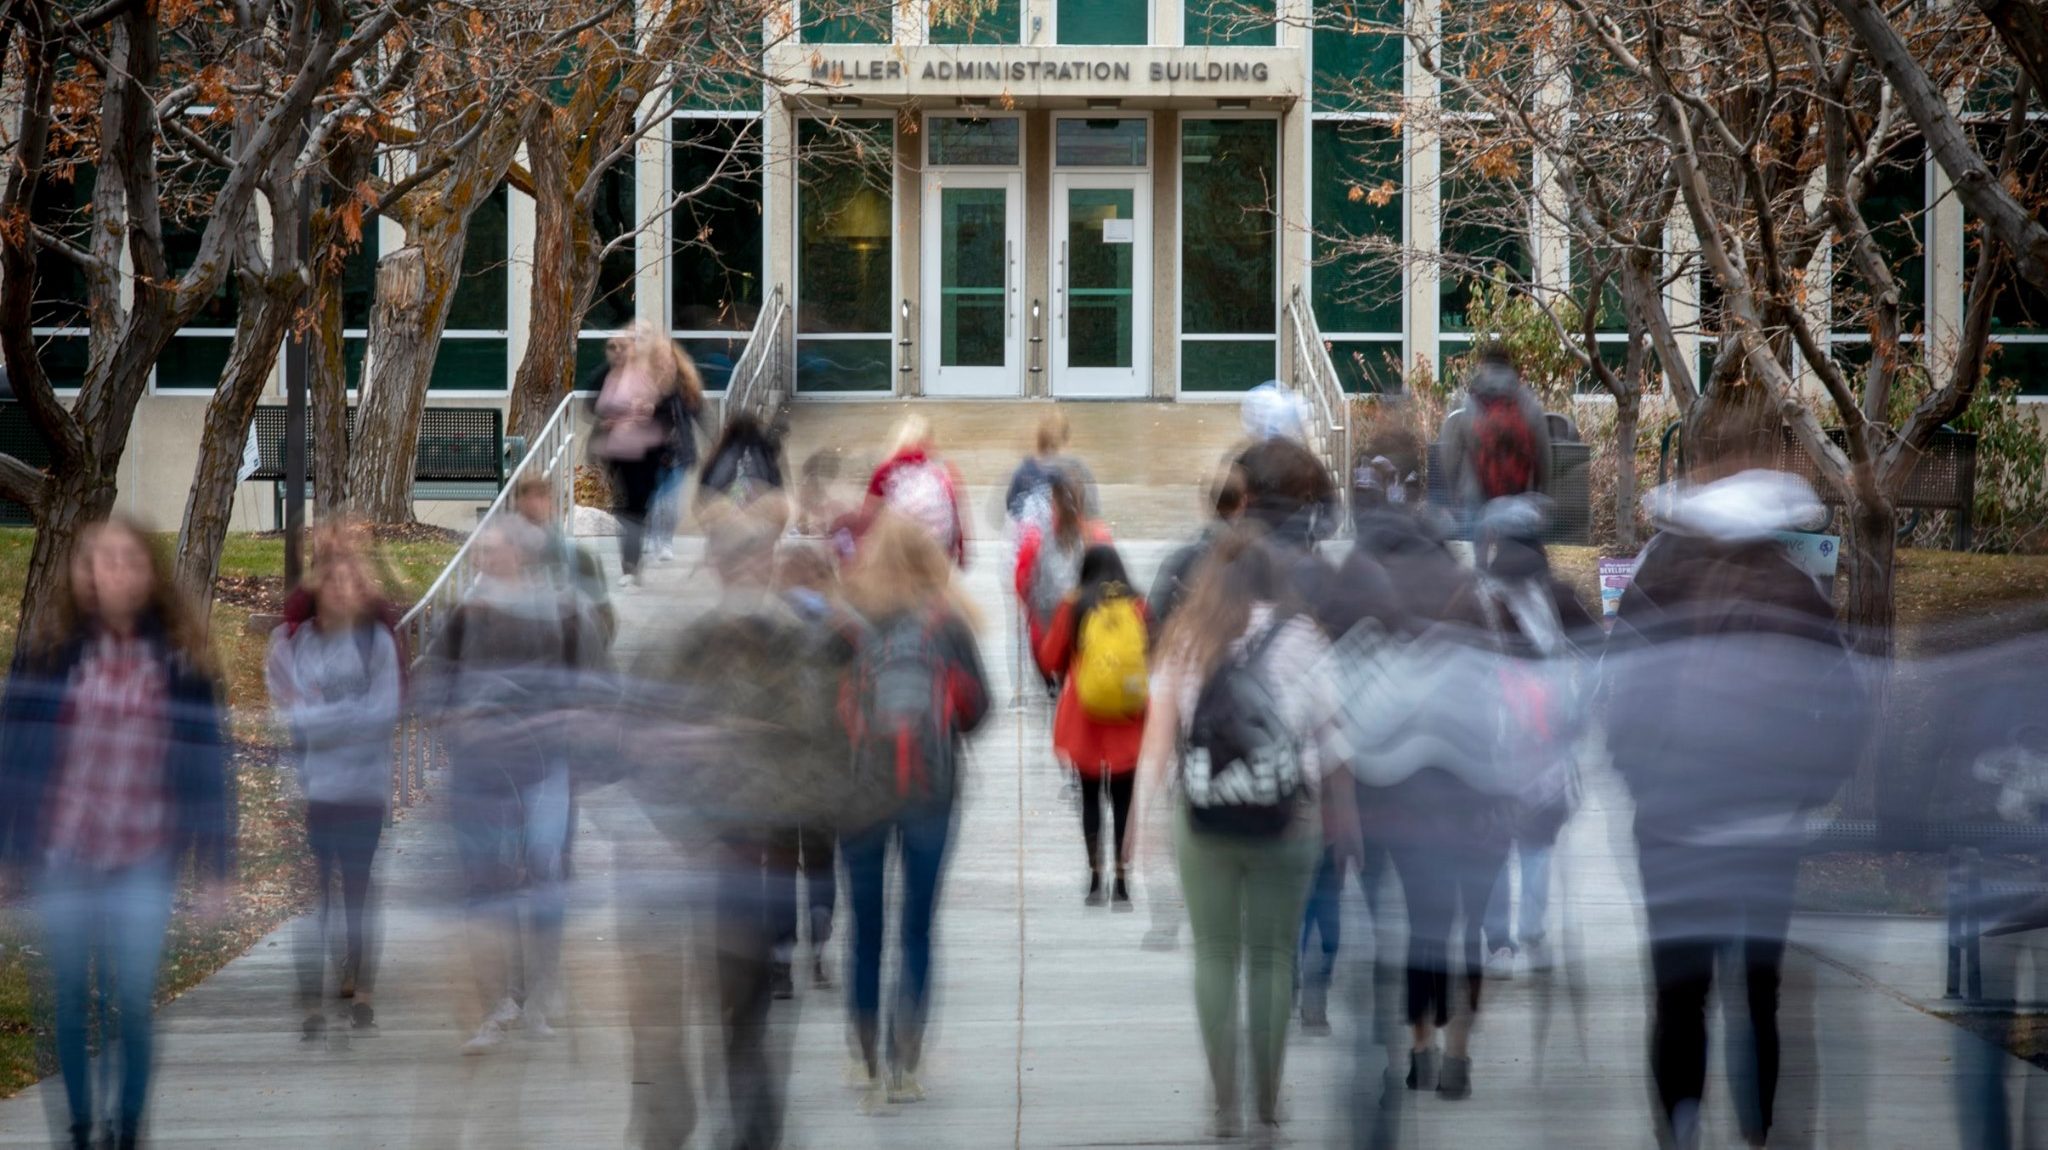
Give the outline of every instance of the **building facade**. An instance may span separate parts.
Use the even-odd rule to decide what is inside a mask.
[[[627,240],[610,260],[578,354],[585,369],[601,363],[603,336],[639,318],[685,341],[718,389],[764,307],[787,305],[795,336],[798,397],[1013,397],[1177,401],[1227,399],[1284,371],[1284,308],[1296,296],[1313,311],[1348,389],[1398,388],[1403,364],[1443,363],[1467,347],[1468,282],[1441,272],[1434,256],[1485,256],[1530,279],[1571,275],[1568,245],[1537,227],[1510,229],[1449,171],[1425,132],[1402,133],[1390,96],[1425,97],[1434,87],[1407,41],[1384,31],[1420,14],[1397,0],[992,0],[958,21],[937,20],[921,3],[791,1],[785,36],[764,40],[759,71],[719,91],[695,91],[605,184],[600,225]],[[522,193],[502,188],[472,221],[466,271],[434,373],[432,404],[503,404],[525,346],[534,206]],[[232,342],[231,310],[181,334],[158,369],[123,476],[124,497],[157,523],[175,522],[204,404]],[[1886,175],[1878,197],[1892,217],[1915,316],[1929,340],[1960,326],[1967,266],[1962,212],[1936,166],[1922,162]],[[1997,371],[2048,384],[2048,306],[2023,289],[2000,301]],[[348,268],[346,322],[355,363],[366,345],[374,258],[405,241],[387,220]],[[1697,285],[1677,281],[1670,300],[1688,352],[1699,357]],[[1378,237],[1408,258],[1368,262],[1343,255],[1343,238]],[[56,323],[38,332],[59,360],[84,342]],[[238,526],[268,526],[268,498],[245,499]],[[1525,164],[1515,188],[1533,222],[1538,174]],[[1835,346],[1852,359],[1864,334],[1842,330]]]

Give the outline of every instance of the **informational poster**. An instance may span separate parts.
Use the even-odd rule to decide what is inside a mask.
[[[1796,566],[1819,581],[1823,587],[1831,589],[1838,568],[1840,545],[1839,536],[1793,532],[1779,532],[1775,535],[1785,546],[1788,554]]]
[[[1610,621],[1617,616],[1621,598],[1632,580],[1638,557],[1599,557],[1597,563],[1603,618]]]
[[[1135,239],[1135,221],[1130,219],[1104,219],[1102,223],[1102,241],[1107,244],[1133,244]]]

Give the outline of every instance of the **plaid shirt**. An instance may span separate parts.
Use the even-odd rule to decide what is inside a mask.
[[[171,816],[166,773],[171,739],[167,672],[145,642],[103,637],[94,644],[72,676],[59,716],[61,762],[52,783],[49,830],[45,842],[51,860],[105,872],[134,864],[160,853],[167,845]]]

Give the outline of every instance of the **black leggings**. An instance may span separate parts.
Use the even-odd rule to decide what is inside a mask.
[[[332,887],[338,877],[345,925],[344,972],[355,972],[359,993],[367,992],[373,984],[374,972],[366,942],[366,919],[374,857],[384,823],[383,805],[310,801],[307,805],[307,835],[316,870],[317,913],[307,917],[311,930],[302,937],[299,953],[301,999],[309,1005],[321,999],[327,950],[327,927],[333,902]]]
[[[1100,851],[1101,799],[1106,786],[1112,810],[1115,864],[1119,870],[1123,868],[1128,819],[1132,800],[1135,771],[1104,775],[1092,775],[1084,771],[1080,776],[1081,796],[1081,821],[1091,869],[1100,869]]]
[[[1462,905],[1463,919],[1461,935],[1468,1010],[1477,1014],[1483,982],[1480,933],[1483,915],[1506,853],[1505,845],[1449,842],[1391,847],[1390,854],[1402,884],[1408,913],[1407,1020],[1413,1026],[1429,1020],[1439,1027],[1447,1025],[1451,1014],[1450,983],[1450,943],[1453,924]]]
[[[661,469],[655,455],[637,460],[614,460],[611,467],[611,480],[614,491],[614,509],[619,522],[622,572],[629,575],[638,573],[641,563],[647,514],[661,477]]]

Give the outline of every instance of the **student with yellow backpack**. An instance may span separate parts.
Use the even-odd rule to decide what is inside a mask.
[[[1081,815],[1090,873],[1085,903],[1097,907],[1107,901],[1119,912],[1132,910],[1127,879],[1127,827],[1149,691],[1147,656],[1149,619],[1145,601],[1132,590],[1121,557],[1114,547],[1100,543],[1084,551],[1077,587],[1060,602],[1035,651],[1040,665],[1063,682],[1054,721],[1053,746],[1060,759],[1079,776],[1082,794]],[[1106,794],[1111,806],[1114,850],[1114,886],[1105,892],[1100,841],[1102,801]]]

